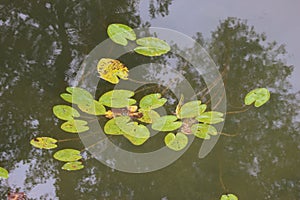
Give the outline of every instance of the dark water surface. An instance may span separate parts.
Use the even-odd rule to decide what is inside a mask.
[[[298,35],[300,34],[299,19],[299,1],[274,1],[244,3],[237,1],[180,1],[163,0],[153,1],[92,1],[0,1],[0,166],[9,170],[9,180],[0,180],[1,199],[6,199],[7,189],[24,191],[30,199],[81,199],[85,200],[100,199],[204,199],[211,200],[220,198],[222,193],[233,192],[243,200],[252,199],[280,199],[295,200],[300,199],[300,156],[299,101],[299,79],[300,53]],[[84,161],[85,169],[75,172],[61,171],[61,163],[51,158],[55,151],[39,150],[30,146],[29,141],[36,136],[49,136],[61,139],[73,138],[77,136],[65,133],[60,129],[61,121],[56,119],[52,113],[52,106],[63,103],[59,95],[65,88],[73,83],[73,78],[85,57],[92,49],[107,38],[106,29],[108,25],[115,22],[123,23],[135,28],[141,27],[156,26],[177,30],[194,38],[204,46],[222,72],[225,68],[230,71],[224,76],[228,111],[238,110],[242,105],[244,95],[250,90],[257,87],[268,87],[272,93],[271,100],[261,108],[226,117],[224,133],[239,134],[234,137],[221,136],[216,146],[210,154],[203,159],[198,159],[198,151],[201,144],[200,140],[195,141],[185,154],[171,165],[158,171],[142,174],[132,174],[112,170],[87,154]],[[60,143],[58,148],[69,148],[84,149],[83,145],[78,141]],[[140,63],[144,58],[139,55],[135,58],[131,55],[126,61],[134,66]],[[176,70],[180,68],[182,63],[178,62]],[[286,49],[280,44],[286,44]]]

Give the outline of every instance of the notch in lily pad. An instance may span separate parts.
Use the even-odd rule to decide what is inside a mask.
[[[63,120],[71,120],[75,117],[80,117],[80,116],[79,112],[72,107],[67,105],[57,105],[53,107],[53,112],[56,117]]]
[[[84,168],[84,164],[83,166],[82,162],[78,161],[71,161],[73,162],[68,162],[63,165],[62,168],[63,170],[72,171],[79,170]]]
[[[107,29],[107,33],[111,40],[116,43],[121,45],[126,46],[128,43],[127,39],[132,41],[136,40],[136,35],[133,29],[130,27],[126,25],[122,24],[114,23],[116,24],[110,24]]]
[[[10,176],[9,175],[8,171],[4,168],[0,167],[0,178],[6,179]]]
[[[139,104],[141,109],[146,110],[155,109],[160,107],[164,105],[167,101],[167,99],[165,98],[161,98],[161,94],[159,93],[153,93],[155,94],[150,94],[145,96],[141,99]]]
[[[198,120],[200,122],[208,124],[216,124],[224,121],[223,117],[224,115],[223,113],[215,111],[208,111],[210,112],[205,112],[201,114],[197,117],[196,116],[196,120]]]
[[[84,132],[90,129],[89,128],[87,125],[88,123],[86,121],[82,120],[70,120],[66,122],[61,125],[61,129],[67,132],[72,133],[79,133]]]
[[[182,126],[182,122],[181,121],[177,121],[177,117],[172,115],[168,115],[155,119],[154,122],[152,124],[152,129],[159,131],[172,131],[177,129],[181,127]]]
[[[129,106],[130,106],[136,103],[136,100],[135,100],[129,97],[135,96],[133,91],[125,90],[113,90],[103,94],[99,99],[99,102],[104,105],[109,107],[116,108],[123,108]]]
[[[199,101],[193,101],[185,103],[184,105],[176,109],[176,114],[179,119],[188,118],[192,118],[196,117],[201,114],[206,110],[207,106],[206,104],[201,104],[201,101],[197,100]]]
[[[88,102],[84,104],[79,104],[78,107],[80,110],[86,113],[93,115],[104,115],[106,112],[106,110],[104,106],[99,102],[95,100]]]
[[[191,130],[192,133],[197,137],[203,139],[210,139],[210,135],[217,135],[217,131],[216,128],[211,125],[199,123],[200,124],[196,124],[192,125]]]
[[[62,149],[64,150],[60,150],[56,152],[53,156],[55,159],[60,161],[67,162],[71,162],[76,161],[81,159],[82,157],[79,150],[71,149]]]
[[[68,87],[67,86],[66,91],[70,93],[64,93],[60,95],[61,97],[61,98],[70,103],[77,104],[77,105],[89,103],[94,100],[94,99],[91,93],[88,91],[82,88],[76,87]]]
[[[170,51],[171,48],[170,48],[169,44],[162,40],[157,38],[151,37],[144,37],[146,38],[141,38],[137,40],[136,39],[136,43],[140,46],[138,46],[133,50],[137,53],[146,56],[159,56],[165,54]]]
[[[165,138],[164,140],[167,147],[175,151],[179,151],[183,149],[187,146],[188,142],[188,137],[184,134],[180,132],[179,131],[176,135],[173,133],[168,133]]]
[[[220,200],[238,200],[238,197],[236,195],[232,194],[225,194],[221,196]]]
[[[244,101],[246,105],[251,105],[253,102],[255,107],[259,107],[265,104],[270,98],[270,93],[268,89],[266,88],[257,88],[251,91],[245,96],[245,100]]]
[[[37,148],[44,149],[53,149],[57,147],[57,140],[53,138],[49,137],[39,137],[32,139],[30,142],[31,145]]]

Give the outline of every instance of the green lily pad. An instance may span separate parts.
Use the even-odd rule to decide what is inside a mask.
[[[121,125],[119,124],[125,124],[125,125],[130,121],[130,117],[126,116],[122,116],[118,117],[111,119],[106,123],[104,127],[104,131],[106,134],[115,135],[123,135],[124,133],[125,132],[121,130],[119,126]]]
[[[78,161],[72,161],[74,162],[69,162],[65,163],[62,167],[63,170],[72,171],[79,170],[85,167],[84,166],[83,164],[82,166],[82,162]]]
[[[112,41],[118,44],[125,46],[129,43],[128,42],[127,40],[132,40],[132,41],[136,40],[136,35],[132,28],[129,27],[129,26],[122,24],[110,24],[107,29],[108,36],[109,36]]]
[[[124,137],[126,137],[132,144],[137,145],[141,145],[146,142],[149,138],[150,137],[150,133],[147,127],[143,125],[139,124],[136,122],[132,122],[130,123],[129,123],[125,126],[121,127],[122,131],[124,131]]]
[[[99,99],[99,102],[104,105],[109,107],[116,108],[121,108],[125,107],[130,106],[136,103],[136,100],[135,100],[131,98],[130,97],[134,96],[134,92],[127,90],[113,90],[103,94]]]
[[[188,137],[184,134],[180,132],[179,131],[176,135],[173,133],[168,133],[165,138],[164,140],[167,147],[175,151],[179,151],[183,149],[187,146],[188,142]]]
[[[5,169],[1,167],[0,168],[0,178],[2,178],[7,179],[9,176],[8,171]]]
[[[210,139],[210,135],[217,135],[217,131],[216,128],[210,125],[206,124],[194,124],[193,126],[192,124],[191,130],[194,135],[199,138],[204,139]]]
[[[52,156],[56,159],[60,161],[67,162],[77,161],[78,160],[82,158],[81,154],[80,156],[80,152],[79,150],[71,149],[62,149],[64,150],[60,150],[56,152],[56,153]]]
[[[159,131],[172,131],[177,129],[181,127],[182,123],[181,121],[177,121],[177,117],[176,117],[172,115],[167,115],[162,117],[161,117],[153,121],[152,125],[152,129]]]
[[[170,46],[164,41],[157,38],[151,37],[144,37],[146,38],[141,38],[137,40],[136,39],[136,43],[141,46],[139,46],[134,49],[135,52],[146,56],[159,56],[168,52],[169,50],[170,52]]]
[[[201,114],[205,111],[207,107],[206,104],[201,104],[201,101],[193,101],[186,103],[177,111],[179,113],[176,113],[178,118],[180,119],[187,118],[192,118],[196,117]]]
[[[220,199],[221,200],[238,200],[238,197],[236,195],[232,194],[228,194],[226,195],[222,195]]]
[[[57,140],[53,138],[47,137],[39,137],[32,139],[30,142],[30,144],[37,148],[44,149],[52,149],[57,147],[56,142],[57,144]]]
[[[63,120],[71,120],[75,117],[80,117],[80,116],[79,112],[70,106],[64,105],[57,105],[53,107],[53,112],[56,117]]]
[[[225,120],[222,118],[224,114],[220,112],[212,111],[208,111],[210,112],[205,112],[199,115],[196,119],[200,122],[208,124],[216,124],[221,122]]]
[[[143,114],[144,115],[140,118],[137,119],[140,121],[146,123],[151,123],[157,119],[160,118],[159,112],[158,114],[156,111],[152,110],[147,110],[139,109],[139,112]]]
[[[106,111],[105,107],[102,104],[95,100],[94,100],[89,103],[83,104],[79,104],[78,106],[80,110],[86,113],[93,115],[104,115]]]
[[[270,93],[268,89],[264,88],[258,88],[251,91],[245,96],[245,100],[244,101],[246,105],[251,105],[253,102],[255,107],[259,107],[266,103],[270,98]]]
[[[120,61],[108,58],[101,58],[97,65],[97,70],[101,78],[111,83],[116,84],[119,82],[119,78],[124,79],[122,80],[127,80],[128,74],[128,68],[123,64]]]
[[[146,110],[155,109],[160,107],[164,105],[167,101],[167,99],[165,98],[161,98],[161,94],[159,93],[154,93],[156,94],[151,94],[144,96],[140,101],[140,105],[139,103],[141,109]]]
[[[66,122],[61,125],[61,129],[67,132],[72,133],[78,133],[83,132],[89,130],[89,128],[87,125],[86,127],[87,123],[87,122],[83,120],[70,120]]]
[[[77,105],[82,104],[84,104],[92,102],[94,99],[91,93],[86,90],[82,88],[76,87],[68,87],[67,86],[66,91],[70,93],[71,94],[66,93],[60,94],[61,98],[70,103],[77,104]]]
[[[72,95],[68,93],[64,93],[60,94],[60,97],[64,100],[70,103],[72,103]]]

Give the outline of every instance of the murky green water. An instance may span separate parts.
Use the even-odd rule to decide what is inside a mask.
[[[0,8],[0,121],[0,165],[9,170],[9,180],[0,180],[1,199],[6,199],[7,189],[24,191],[30,199],[81,199],[86,200],[101,199],[218,199],[224,192],[233,192],[242,199],[280,199],[295,200],[300,199],[300,158],[299,111],[299,97],[294,93],[300,90],[297,79],[299,75],[298,40],[293,33],[300,33],[298,26],[294,23],[297,16],[292,8],[297,6],[297,2],[282,3],[285,7],[278,3],[263,5],[258,10],[250,5],[241,3],[235,5],[231,2],[208,3],[188,0],[185,5],[177,1],[116,1],[106,1],[26,1],[0,1]],[[77,172],[68,172],[61,170],[61,163],[52,158],[54,151],[38,150],[29,145],[29,141],[36,136],[49,136],[61,139],[73,138],[77,136],[60,131],[61,121],[57,120],[52,113],[53,105],[64,103],[59,96],[72,81],[85,57],[94,47],[107,38],[106,29],[108,25],[116,22],[123,23],[135,28],[152,25],[175,29],[195,38],[204,45],[222,72],[226,68],[230,71],[224,76],[228,111],[238,110],[242,105],[244,95],[251,89],[257,87],[268,87],[272,93],[270,102],[259,109],[251,109],[244,113],[227,116],[223,132],[238,135],[234,137],[221,136],[216,146],[210,154],[202,160],[197,157],[201,141],[197,139],[184,155],[170,166],[157,171],[144,174],[131,174],[113,170],[86,154],[84,162],[85,168]],[[131,56],[122,58],[130,65],[135,66],[145,61],[142,56]],[[78,141],[60,143],[59,148],[69,148],[84,149],[83,145]],[[268,49],[260,47],[275,39],[279,39],[279,45]],[[242,17],[247,20],[249,27],[245,26],[246,21],[239,21],[235,18],[225,22],[226,17]],[[288,55],[282,55],[281,43],[287,43]],[[267,36],[256,35],[251,29],[252,24],[259,34],[265,30]],[[272,10],[286,13],[275,15]],[[285,29],[273,28],[285,24]],[[172,57],[165,60],[175,62]],[[292,16],[287,20],[283,15]],[[202,32],[205,39],[198,33]],[[106,90],[107,84],[101,89]]]

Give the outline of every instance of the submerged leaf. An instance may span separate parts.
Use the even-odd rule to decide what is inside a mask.
[[[79,112],[70,106],[64,105],[57,105],[53,107],[53,112],[56,117],[63,120],[71,120],[75,117],[80,117],[80,116]]]
[[[127,90],[113,90],[103,94],[99,99],[99,102],[104,105],[109,107],[116,108],[121,108],[125,107],[130,106],[136,103],[136,100],[135,100],[131,98],[130,97],[134,96],[134,92]]]
[[[168,133],[165,138],[164,140],[167,147],[175,151],[179,151],[185,148],[188,143],[188,137],[184,134],[180,132],[179,131],[176,135],[173,133]]]
[[[164,41],[157,38],[151,37],[144,37],[146,38],[141,38],[137,40],[136,39],[136,43],[141,46],[139,46],[134,49],[135,52],[146,56],[159,56],[168,52],[169,50],[170,52],[170,46]]]
[[[238,197],[236,195],[232,194],[224,194],[226,195],[222,195],[220,199],[221,200],[238,200]]]
[[[179,119],[188,118],[192,118],[196,117],[201,114],[205,111],[207,107],[206,104],[201,104],[201,101],[190,101],[192,102],[185,103],[179,110],[178,108],[176,114]]]
[[[199,138],[204,139],[210,139],[210,135],[217,135],[217,131],[216,128],[210,125],[206,124],[194,124],[193,126],[192,124],[191,130],[194,135]]]
[[[37,148],[44,149],[52,149],[57,147],[56,142],[57,144],[57,140],[53,138],[47,137],[39,137],[32,139],[30,142],[30,144]]]
[[[77,161],[78,160],[82,158],[81,154],[80,156],[80,152],[79,150],[71,149],[62,149],[64,150],[60,150],[56,152],[56,153],[52,156],[56,159],[60,161],[67,162]]]
[[[156,94],[151,94],[144,96],[140,101],[140,105],[139,103],[141,109],[146,110],[155,109],[160,107],[164,105],[167,101],[167,99],[163,98],[161,98],[161,94],[159,93],[154,93]]]
[[[139,121],[147,123],[151,123],[157,119],[161,117],[160,116],[156,111],[152,110],[147,110],[139,109],[139,112],[142,113],[143,116],[140,118],[138,118]]]
[[[155,120],[154,121],[152,124],[152,129],[159,131],[172,131],[177,129],[181,127],[182,123],[181,121],[177,121],[177,117],[176,117],[172,115],[168,115],[161,117]]]
[[[246,105],[249,105],[255,102],[254,105],[255,107],[259,107],[266,103],[270,98],[270,93],[268,89],[264,88],[258,88],[251,91],[245,96],[245,100],[244,100]]]
[[[208,111],[210,112],[205,112],[199,115],[196,119],[200,122],[208,124],[216,124],[221,122],[225,120],[222,118],[224,114],[220,112],[214,111]]]
[[[97,66],[97,70],[101,78],[111,83],[116,84],[119,82],[119,78],[124,79],[122,80],[127,80],[128,74],[128,68],[123,64],[120,61],[108,58],[103,58],[98,62]]]
[[[1,167],[0,168],[0,178],[2,178],[7,179],[9,176],[8,171],[5,169]]]
[[[83,164],[82,166],[82,162],[78,161],[71,161],[73,162],[68,162],[63,165],[62,168],[64,170],[70,171],[79,170],[85,167],[84,166]]]
[[[67,132],[74,133],[78,133],[83,132],[89,130],[89,128],[87,125],[86,127],[87,123],[87,122],[83,120],[70,120],[66,122],[61,125],[61,129]]]
[[[127,39],[132,41],[136,39],[136,35],[132,28],[129,27],[129,26],[122,24],[110,24],[107,29],[107,30],[108,35],[112,41],[116,43],[121,45],[126,46],[128,43]]]
[[[79,104],[78,106],[80,110],[86,113],[93,115],[104,115],[106,112],[106,110],[104,106],[99,102],[95,100],[94,100],[89,103],[83,104]]]

